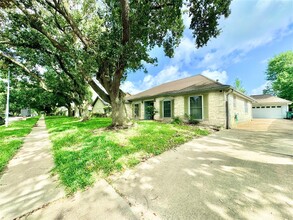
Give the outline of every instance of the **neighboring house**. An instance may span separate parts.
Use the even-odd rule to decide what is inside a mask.
[[[26,109],[21,109],[21,116],[24,117],[30,117],[31,115],[31,109],[29,108],[24,108]]]
[[[106,112],[108,108],[106,108],[110,106],[109,103],[105,102],[98,94],[96,94],[97,96],[94,101],[92,105],[92,113],[95,114],[104,114],[108,113]]]
[[[92,95],[92,99],[93,101],[91,105],[91,110],[93,114],[107,114],[109,113],[110,105],[109,103],[103,100],[100,96],[95,90],[93,87],[93,85],[91,85],[90,88]],[[95,85],[94,85],[102,90],[106,93],[107,93],[106,91],[100,83],[94,78],[92,78]]]
[[[289,110],[289,105],[293,103],[292,102],[275,96],[269,95],[252,95],[251,97],[256,100],[256,103],[253,103],[252,110],[253,119],[254,118],[275,118],[277,119],[286,118],[286,115]]]
[[[155,87],[135,95],[130,96],[125,99],[128,101],[128,116],[135,119],[141,119],[170,120],[175,117],[179,117],[185,119],[188,117],[209,124],[222,126],[228,128],[234,127],[239,122],[250,121],[252,118],[252,111],[251,113],[253,99],[240,92],[237,91],[229,85],[225,85],[201,75],[198,75],[190,77],[166,83]]]
[[[93,87],[93,85],[90,85],[89,88],[91,92],[92,96],[91,95],[91,100],[89,100],[88,110],[94,114],[106,114],[106,115],[110,113],[110,104],[104,101],[98,94]],[[80,117],[81,115],[78,107],[73,103],[71,103],[72,113],[72,115],[76,117]],[[58,107],[56,111],[56,114],[64,115],[68,116],[68,109],[65,107]],[[93,82],[94,82],[96,87],[98,87],[104,91],[105,93],[106,91],[105,90],[97,80],[93,78]]]

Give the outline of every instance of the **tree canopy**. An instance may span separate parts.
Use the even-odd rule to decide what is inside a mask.
[[[128,72],[144,68],[144,63],[155,63],[158,58],[150,56],[149,52],[156,46],[163,48],[167,56],[172,57],[175,49],[179,44],[184,30],[182,14],[186,8],[191,19],[190,28],[195,38],[195,47],[205,46],[211,37],[216,37],[221,33],[217,23],[222,16],[227,17],[230,13],[229,7],[232,0],[159,0],[42,0],[3,0],[0,5],[1,9],[0,14],[1,27],[0,44],[0,57],[22,69],[22,73],[40,85],[44,90],[48,89],[44,80],[44,75],[39,72],[37,66],[39,65],[54,73],[60,80],[64,78],[68,82],[69,88],[77,92],[81,99],[85,93],[84,84],[91,84],[102,98],[111,104],[113,125],[122,125],[125,121],[125,109],[123,105],[124,94],[120,89],[121,82],[126,79]],[[105,92],[93,84],[92,76],[96,78],[106,90]]]
[[[289,100],[293,101],[293,51],[288,51],[280,54],[276,56],[269,60],[268,65],[266,72],[267,76],[267,80],[271,81],[272,88],[275,94],[280,97]]]

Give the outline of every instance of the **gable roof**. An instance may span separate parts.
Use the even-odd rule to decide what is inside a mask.
[[[97,90],[99,89],[106,94],[108,94],[104,87],[96,80],[97,79],[93,77],[92,80],[91,84],[90,82],[90,87],[92,91],[92,102],[93,100],[92,106],[94,106],[99,99],[101,100],[104,105],[109,105],[109,103],[102,98],[99,94]]]
[[[102,100],[100,101],[105,105],[109,105],[109,103],[104,101],[98,94],[96,94],[97,96],[92,104],[92,106],[96,106],[94,105],[96,104],[98,100]]]
[[[171,82],[165,83],[147,90],[132,96],[128,97],[126,99],[131,101],[145,98],[152,98],[160,96],[169,95],[188,94],[186,93],[193,92],[199,92],[227,89],[232,88],[228,85],[225,85],[201,75],[197,75],[190,77],[173,81]]]
[[[284,99],[274,96],[267,94],[263,95],[252,95],[250,96],[258,102],[256,103],[263,104],[274,103],[278,104],[276,103],[283,104],[291,104],[292,102],[288,100]]]

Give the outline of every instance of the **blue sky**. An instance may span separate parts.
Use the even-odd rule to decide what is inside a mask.
[[[122,84],[121,88],[125,91],[134,94],[160,84],[182,78],[199,74],[205,75],[215,80],[217,79],[223,83],[233,85],[236,78],[240,79],[248,94],[261,94],[267,82],[265,73],[268,59],[269,59],[282,52],[293,50],[293,0],[233,0],[231,6],[231,13],[229,17],[220,21],[220,25],[222,32],[220,36],[215,39],[211,39],[205,47],[196,49],[190,30],[186,29],[180,45],[175,51],[175,56],[171,59],[165,56],[161,48],[157,48],[151,51],[151,55],[158,58],[158,66],[147,65],[148,74],[141,71],[129,74],[127,80]],[[184,24],[188,27],[189,19],[186,15],[184,18]]]

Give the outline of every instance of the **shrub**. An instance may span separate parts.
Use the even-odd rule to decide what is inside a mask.
[[[191,124],[196,125],[200,123],[200,121],[191,117],[190,115],[186,114],[185,113],[185,117],[187,120],[188,124]]]
[[[177,116],[175,117],[174,117],[171,123],[174,124],[179,124],[179,125],[183,124],[183,120],[179,117]]]

